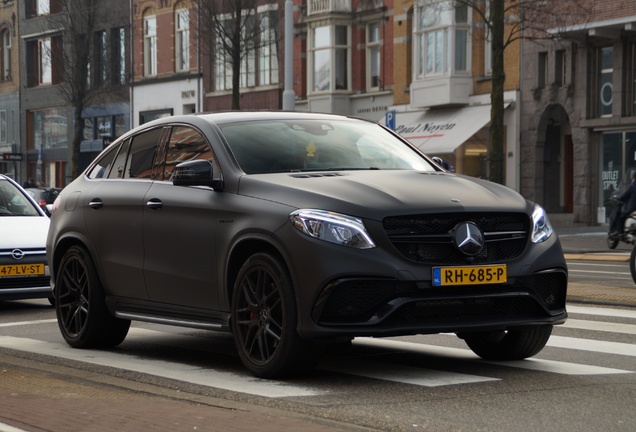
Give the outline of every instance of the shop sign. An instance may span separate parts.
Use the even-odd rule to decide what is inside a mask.
[[[3,153],[3,161],[22,161],[23,159],[23,155],[20,153]]]

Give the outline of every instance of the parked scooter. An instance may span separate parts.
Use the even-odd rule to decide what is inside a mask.
[[[636,211],[632,211],[625,220],[624,224],[623,231],[616,235],[611,234],[616,218],[620,216],[623,204],[618,198],[620,195],[617,191],[611,195],[609,200],[614,206],[610,214],[609,221],[609,229],[607,241],[607,244],[610,249],[615,249],[620,241],[624,242],[631,245],[636,245]]]

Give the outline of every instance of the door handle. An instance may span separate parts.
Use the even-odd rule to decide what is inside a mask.
[[[97,198],[90,200],[89,204],[89,207],[96,210],[102,208],[103,206],[103,202],[101,199]]]
[[[157,210],[162,208],[163,206],[163,204],[161,200],[156,198],[153,198],[148,201],[146,205],[152,210]]]

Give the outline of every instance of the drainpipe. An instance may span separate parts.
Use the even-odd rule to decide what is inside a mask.
[[[295,109],[295,96],[293,86],[293,4],[293,0],[285,0],[284,22],[285,36],[284,66],[285,75],[284,90],[282,100],[282,109],[291,111]]]

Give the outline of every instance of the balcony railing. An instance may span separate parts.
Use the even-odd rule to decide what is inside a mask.
[[[351,12],[351,0],[308,0],[308,4],[307,13],[308,16],[312,15],[328,13],[339,12]]]

